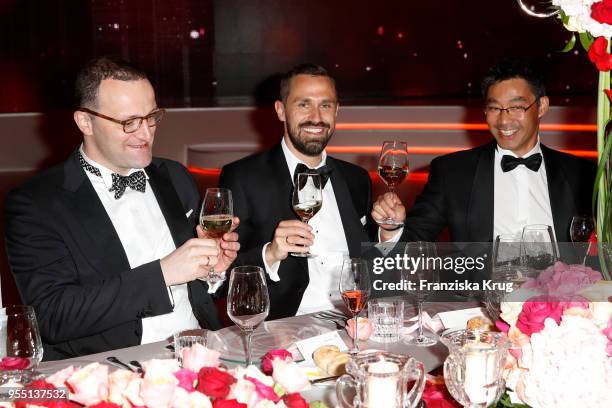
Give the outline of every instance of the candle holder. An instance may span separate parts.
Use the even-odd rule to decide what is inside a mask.
[[[347,374],[340,377],[336,384],[336,391],[339,408],[415,408],[420,401],[425,385],[425,372],[423,363],[411,357],[392,353],[376,351],[377,352],[363,352],[353,355],[346,365]]]
[[[441,334],[441,341],[449,348],[449,355],[444,364],[444,377],[446,386],[453,398],[465,407],[473,408],[480,407],[487,407],[497,402],[503,394],[505,389],[505,382],[503,378],[503,371],[508,349],[511,344],[510,340],[502,333],[472,330],[455,330]]]

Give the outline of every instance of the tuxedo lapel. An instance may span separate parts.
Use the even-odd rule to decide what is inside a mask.
[[[360,256],[361,252],[361,242],[369,242],[369,238],[363,226],[360,221],[360,217],[355,208],[348,185],[343,175],[340,171],[333,158],[327,157],[327,163],[333,170],[330,177],[339,211],[350,255],[354,257]]]
[[[76,154],[73,154],[66,162],[64,166],[65,173],[64,180],[64,196],[66,208],[72,208],[74,217],[88,234],[89,247],[83,246],[90,251],[91,261],[97,263],[103,263],[105,267],[100,267],[100,271],[122,271],[130,268],[129,262],[118,235],[106,211],[85,172],[76,159]]]
[[[467,218],[467,239],[471,242],[491,242],[493,238],[494,198],[494,151],[496,144],[493,142],[486,145],[479,152],[479,156],[477,160],[475,172],[471,189]]]
[[[557,241],[564,242],[569,241],[569,223],[573,215],[575,206],[574,201],[575,194],[570,187],[568,183],[558,156],[554,154],[555,152],[543,145],[541,147],[546,172],[550,205],[554,224],[555,234]]]
[[[165,219],[174,241],[176,248],[180,247],[187,240],[194,237],[194,231],[187,221],[183,207],[172,183],[166,166],[162,163],[159,167],[155,164],[151,164],[145,169],[149,179],[149,183],[155,195],[161,211]],[[200,209],[194,209],[195,212]]]

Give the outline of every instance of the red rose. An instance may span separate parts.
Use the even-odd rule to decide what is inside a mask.
[[[279,349],[277,350],[272,350],[265,354],[261,359],[261,368],[263,373],[267,375],[271,375],[273,371],[272,362],[274,359],[279,358],[285,360],[292,359],[292,354],[288,351],[284,349]]]
[[[121,406],[110,402],[103,401],[96,404],[89,407],[91,408],[121,408]]]
[[[546,318],[551,318],[559,325],[563,311],[563,308],[561,303],[553,299],[546,300],[545,296],[538,296],[524,303],[521,311],[519,314],[516,326],[523,334],[530,336],[534,333],[539,333],[544,327],[544,322]]]
[[[0,370],[22,370],[27,368],[30,364],[28,358],[14,357],[3,357],[0,361]]]
[[[214,398],[224,398],[228,395],[231,385],[237,381],[233,376],[226,372],[214,367],[203,367],[198,374],[198,383],[196,389],[208,396]]]
[[[591,256],[597,256],[598,254],[598,245],[596,231],[593,231],[590,236],[588,242],[589,242],[588,255]],[[612,91],[608,89],[604,90],[604,91],[612,102]]]
[[[247,404],[240,403],[236,400],[234,399],[230,399],[232,400],[214,400],[212,404],[212,408],[247,408]]]
[[[612,0],[604,0],[592,4],[591,9],[591,17],[595,20],[603,24],[612,24]]]
[[[608,42],[605,37],[598,37],[592,44],[588,52],[589,59],[594,63],[599,71],[610,71],[612,68],[612,55],[607,52],[607,48]]]
[[[36,406],[46,407],[51,408],[76,408],[81,407],[81,405],[70,401],[66,399],[65,400],[47,401],[37,401]],[[46,389],[53,390],[57,388],[54,385],[47,382],[41,379],[42,380],[36,380],[32,382],[25,387],[27,389]],[[16,402],[15,405],[16,408],[26,408],[31,405],[31,401],[23,401],[21,402]]]
[[[303,397],[298,393],[293,393],[291,394],[285,394],[282,398],[283,401],[288,408],[309,408],[309,405]]]

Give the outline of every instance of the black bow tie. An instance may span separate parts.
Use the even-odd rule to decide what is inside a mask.
[[[316,169],[312,169],[308,168],[305,164],[299,163],[296,167],[294,173],[294,184],[297,179],[297,175],[300,173],[316,174],[320,175],[322,185],[321,186],[322,190],[324,188],[331,174],[333,169],[329,165],[325,165],[321,167]],[[299,188],[301,189],[305,186],[301,185],[300,184]]]
[[[537,172],[541,166],[542,160],[542,156],[540,153],[536,153],[526,158],[518,158],[508,155],[504,155],[501,161],[501,165],[503,172],[511,171],[519,165],[523,164],[532,171]]]
[[[114,197],[117,199],[121,198],[127,187],[129,187],[137,191],[144,193],[146,190],[146,174],[141,169],[127,176],[123,176],[116,173],[112,173],[112,185],[108,192],[115,192]],[[100,170],[96,167],[88,163],[83,157],[79,151],[77,151],[77,158],[82,167],[87,171],[99,177],[102,177]]]

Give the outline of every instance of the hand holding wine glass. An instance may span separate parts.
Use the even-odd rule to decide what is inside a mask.
[[[407,150],[407,143],[398,141],[384,141],[379,158],[378,171],[379,175],[389,188],[390,192],[394,192],[395,188],[406,178],[409,171],[408,155]],[[404,223],[389,217],[381,220],[377,220],[378,224],[389,225],[400,225]]]
[[[355,320],[355,331],[353,339],[353,346],[349,353],[353,354],[359,351],[357,346],[358,332],[358,326],[357,315],[365,306],[369,297],[371,288],[369,272],[367,264],[365,260],[358,258],[348,258],[343,261],[339,285],[339,290],[343,300]]]
[[[207,188],[200,214],[200,225],[205,233],[212,238],[220,239],[223,235],[231,230],[233,217],[233,207],[232,194],[229,189],[217,188]],[[210,265],[207,277],[203,279],[211,284],[224,280],[224,274],[215,272],[214,265]]]
[[[595,228],[595,221],[593,216],[587,215],[575,215],[572,219],[570,227],[570,237],[573,243],[579,245],[581,262],[584,266],[589,248],[589,244],[587,244]]]
[[[256,266],[240,266],[232,269],[230,279],[227,301],[227,313],[230,318],[246,335],[246,365],[248,366],[252,364],[251,347],[252,334],[268,315],[269,311],[270,303],[267,285],[263,269]]]
[[[301,221],[306,223],[315,216],[322,206],[322,192],[321,187],[322,185],[321,176],[317,174],[305,173],[298,173],[296,177],[292,198],[292,204],[294,212],[300,217]],[[309,252],[294,252],[290,255],[298,257],[309,257],[314,255]]]

